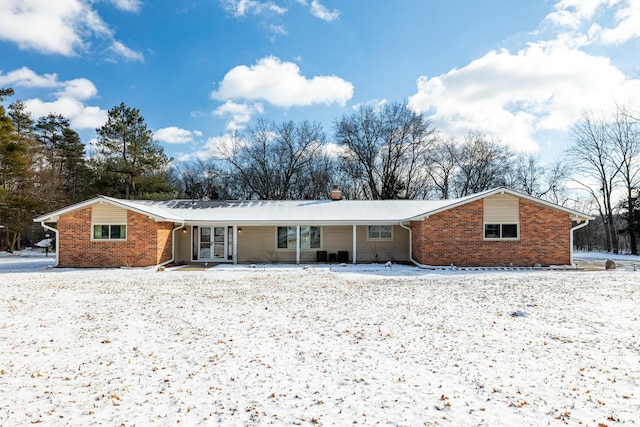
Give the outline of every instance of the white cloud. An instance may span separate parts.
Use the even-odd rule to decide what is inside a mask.
[[[640,96],[640,79],[627,76],[606,57],[595,54],[604,46],[627,43],[640,37],[640,2],[636,0],[559,0],[554,7],[554,11],[547,15],[536,35],[539,39],[515,53],[504,50],[492,51],[464,66],[435,77],[422,76],[417,81],[417,93],[410,97],[410,106],[418,111],[427,113],[445,133],[460,137],[470,130],[493,134],[515,149],[531,151],[538,149],[548,135],[564,133],[588,110],[607,112],[614,109],[616,103],[632,105],[639,100],[630,98]]]
[[[226,11],[230,13],[235,17],[242,17],[248,14],[258,15],[270,12],[281,15],[287,12],[287,9],[277,5],[274,3],[269,1],[247,0],[221,0],[222,6]]]
[[[360,109],[365,106],[368,106],[372,108],[377,111],[379,111],[388,101],[385,99],[372,99],[366,102],[354,104],[351,108],[356,111]]]
[[[582,25],[584,21],[588,21],[592,19],[597,10],[604,4],[611,3],[609,0],[560,0],[554,7],[555,11],[549,14],[546,19],[557,25],[573,29],[577,29]]]
[[[310,9],[312,15],[320,19],[330,22],[335,20],[339,18],[339,12],[335,9],[330,12],[317,0],[312,0]]]
[[[555,45],[533,44],[515,54],[505,51],[493,51],[463,67],[437,77],[420,77],[417,82],[418,90],[409,100],[411,107],[419,112],[427,112],[442,130],[454,136],[460,136],[471,130],[496,135],[503,142],[518,150],[533,151],[538,148],[536,133],[542,131],[566,131],[580,116],[582,111],[590,109],[600,110],[607,107],[613,107],[614,101],[626,100],[629,93],[640,93],[640,80],[628,80],[607,58],[592,56],[584,52]]]
[[[234,152],[234,150],[245,145],[250,144],[248,140],[244,139],[241,134],[237,134],[233,132],[230,132],[219,136],[208,138],[204,145],[200,149],[177,156],[177,160],[183,162],[194,160],[205,160],[213,158],[222,159]],[[330,142],[321,147],[324,154],[336,158],[344,155],[348,149],[343,146]]]
[[[129,61],[135,61],[142,62],[144,61],[144,57],[142,53],[134,51],[118,41],[113,41],[110,50],[120,56]]]
[[[93,83],[87,79],[83,78],[79,78],[62,83],[63,89],[55,94],[60,97],[66,97],[81,100],[85,100],[93,98],[97,95],[97,89]]]
[[[57,74],[49,74],[39,75],[27,67],[21,67],[20,69],[14,70],[4,75],[0,69],[0,86],[17,86],[33,88],[55,88],[61,86]]]
[[[202,136],[202,133],[199,131],[191,131],[172,126],[170,127],[162,128],[154,132],[154,137],[159,141],[164,142],[170,144],[182,144],[186,143],[193,142],[195,136]]]
[[[107,111],[95,106],[88,106],[76,99],[68,97],[61,97],[53,101],[49,102],[36,98],[34,99],[29,99],[25,101],[26,108],[34,118],[45,116],[51,113],[56,114],[60,114],[69,119],[71,123],[71,127],[75,129],[94,129],[103,125],[107,119]]]
[[[97,89],[90,80],[82,78],[65,81],[59,81],[57,73],[49,74],[39,75],[27,67],[23,67],[5,74],[0,71],[0,86],[10,86],[30,88],[41,88],[58,89],[55,95],[59,97],[68,97],[80,100],[89,99],[95,97],[97,93]]]
[[[322,148],[323,153],[331,158],[335,159],[344,158],[348,156],[350,152],[349,148],[344,145],[337,144],[334,142],[328,142],[323,145]]]
[[[555,6],[555,11],[546,16],[545,21],[559,28],[560,32],[555,42],[561,42],[566,45],[579,46],[584,46],[596,44],[609,45],[615,45],[624,43],[634,38],[640,37],[640,3],[636,0],[561,0]]]
[[[65,56],[73,56],[90,48],[90,38],[94,37],[113,41],[113,31],[92,7],[93,2],[85,0],[1,0],[0,5],[0,39],[15,43],[22,49],[33,50],[47,54],[59,54]],[[114,0],[118,5],[132,7],[139,2],[135,0]]]
[[[107,118],[107,111],[95,106],[89,106],[84,103],[97,95],[97,89],[93,83],[87,79],[81,78],[64,81],[60,81],[57,74],[49,74],[39,75],[27,67],[23,67],[5,74],[0,71],[0,87],[4,86],[32,88],[46,90],[51,90],[50,96],[54,97],[54,101],[45,101],[39,98],[28,99],[24,101],[28,110],[34,118],[45,116],[51,113],[63,115],[70,120],[72,127],[76,129],[93,129],[103,125]]]
[[[274,35],[275,36],[283,36],[288,35],[288,33],[286,29],[283,25],[278,25],[270,24],[268,27],[270,33]]]
[[[335,20],[339,18],[340,14],[338,10],[334,9],[333,11],[329,12],[324,5],[321,4],[319,0],[312,0],[310,6],[307,0],[295,0],[300,4],[304,6],[308,6],[312,15],[320,19],[330,22]]]
[[[203,150],[199,155],[207,155],[219,158],[224,158],[235,149],[238,144],[244,144],[247,142],[241,139],[240,139],[233,134],[229,133],[221,136],[209,138]]]
[[[264,112],[262,104],[258,103],[251,105],[244,103],[236,103],[228,99],[225,103],[213,111],[213,115],[223,117],[231,117],[226,126],[228,130],[240,130],[250,121],[255,114],[261,114]]]
[[[76,49],[84,45],[79,33],[85,26],[82,17],[88,10],[79,0],[42,2],[37,0],[10,0],[0,2],[0,39],[17,43],[21,49],[33,49],[47,53],[56,53],[68,56],[74,55]]]
[[[640,2],[634,0],[627,3],[626,7],[620,8],[616,13],[616,26],[612,28],[602,28],[600,40],[605,44],[620,44],[632,39],[640,37]]]
[[[119,9],[124,11],[133,12],[137,12],[141,10],[142,6],[142,1],[138,0],[110,0],[111,3],[115,5]]]
[[[200,149],[186,153],[180,154],[176,159],[181,162],[186,162],[194,160],[205,160],[213,158],[225,158],[239,144],[247,143],[232,132],[223,135],[209,138],[204,145]]]
[[[337,104],[343,106],[353,97],[353,84],[336,76],[318,76],[308,79],[301,75],[299,67],[295,64],[290,62],[283,62],[274,56],[268,56],[257,61],[255,65],[249,66],[238,66],[229,71],[219,85],[218,90],[211,92],[211,98],[218,100],[243,99],[252,101],[263,100],[273,105],[287,108],[294,106],[307,106],[317,104]]]

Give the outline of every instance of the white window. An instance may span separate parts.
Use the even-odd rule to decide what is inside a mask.
[[[393,240],[393,225],[372,225],[368,227],[367,240]]]
[[[485,239],[511,239],[511,240],[519,238],[519,229],[518,224],[484,224],[484,235]]]
[[[92,236],[93,240],[126,240],[126,225],[122,224],[93,224],[93,232]]]
[[[300,249],[321,249],[321,227],[315,226],[300,226]],[[294,227],[277,227],[277,249],[296,249],[297,227],[293,226]]]

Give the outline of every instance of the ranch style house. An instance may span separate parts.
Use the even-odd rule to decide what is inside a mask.
[[[457,199],[437,200],[343,200],[335,187],[330,200],[267,201],[125,200],[101,196],[40,216],[34,220],[55,234],[57,267],[141,267],[201,263],[332,263],[411,262],[419,266],[551,266],[572,264],[573,231],[586,225],[593,217],[507,188],[501,187]]]

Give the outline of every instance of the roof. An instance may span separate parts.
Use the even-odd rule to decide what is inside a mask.
[[[527,199],[567,213],[577,220],[590,220],[594,217],[502,187],[461,198],[441,200],[309,200],[285,201],[205,201],[183,200],[156,201],[142,200],[123,200],[102,196],[35,218],[35,222],[56,222],[60,215],[97,203],[110,203],[148,216],[157,221],[168,221],[182,223],[193,223],[251,225],[271,225],[303,223],[307,225],[391,224],[423,219],[440,212],[495,194],[510,194],[514,196]]]

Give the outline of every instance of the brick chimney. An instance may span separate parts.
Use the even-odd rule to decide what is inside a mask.
[[[332,190],[331,193],[331,200],[337,201],[342,199],[341,191],[337,185],[334,185]]]

